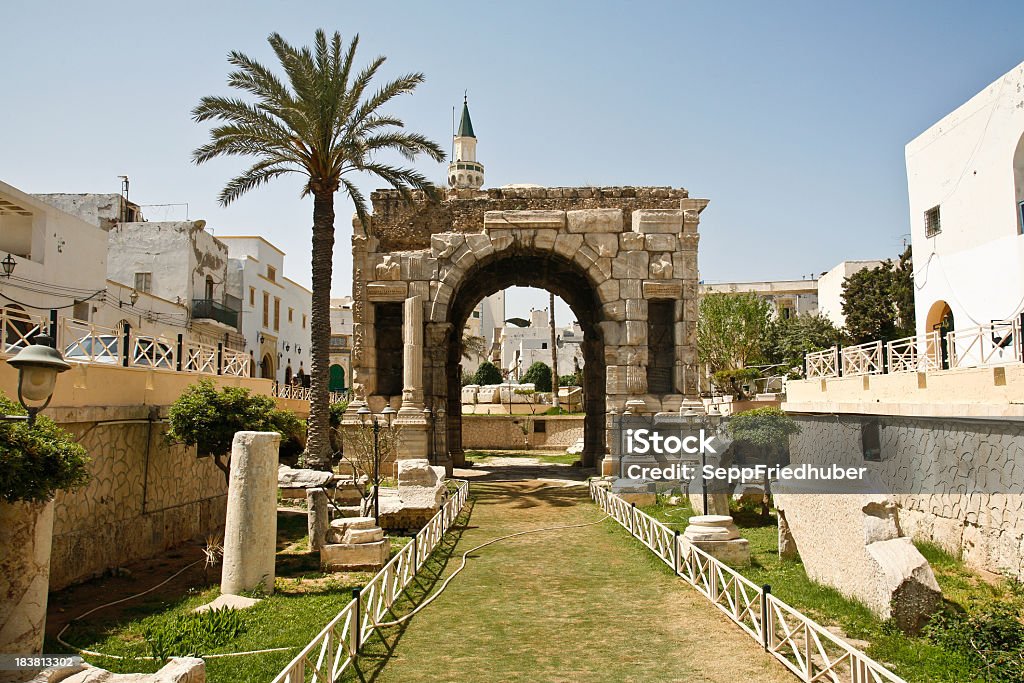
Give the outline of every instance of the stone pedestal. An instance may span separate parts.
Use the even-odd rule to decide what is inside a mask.
[[[221,593],[237,594],[260,587],[267,593],[273,593],[275,573],[277,502],[277,466],[280,435],[275,432],[252,432],[243,431],[235,434],[232,446],[224,541],[224,548]]]
[[[718,560],[730,566],[744,566],[750,564],[749,541],[740,537],[738,530],[731,516],[710,514],[691,517],[683,535],[692,544]]]
[[[0,654],[37,654],[42,652],[48,596],[49,570],[54,513],[52,502],[44,503],[0,503],[0,597]]]
[[[334,520],[327,531],[325,544],[320,548],[321,566],[324,571],[378,570],[386,564],[390,557],[390,541],[372,517],[354,517]]]

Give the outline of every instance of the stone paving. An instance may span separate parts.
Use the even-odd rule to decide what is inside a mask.
[[[473,553],[466,569],[453,580],[446,592],[398,632],[389,630],[390,654],[360,660],[365,676],[382,682],[443,681],[742,681],[787,682],[794,679],[782,666],[763,653],[752,640],[610,520],[600,524],[564,531],[551,531],[504,541]],[[456,476],[470,478],[475,502],[471,517],[443,573],[454,572],[464,551],[492,538],[523,530],[596,521],[603,515],[590,502],[580,469],[501,460],[470,470],[456,470]]]

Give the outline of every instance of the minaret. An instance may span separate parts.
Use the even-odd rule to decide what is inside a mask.
[[[453,158],[448,170],[448,180],[451,187],[458,189],[481,189],[484,179],[484,166],[476,161],[476,140],[468,108],[468,98],[464,98],[464,105],[458,130],[454,137],[454,149]]]

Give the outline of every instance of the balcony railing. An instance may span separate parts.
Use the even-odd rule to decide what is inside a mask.
[[[228,307],[222,302],[211,299],[194,299],[192,303],[192,318],[212,319],[236,329],[238,328],[239,311]]]

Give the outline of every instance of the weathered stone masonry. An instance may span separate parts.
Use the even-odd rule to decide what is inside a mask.
[[[462,464],[459,370],[461,331],[474,306],[484,296],[512,285],[547,287],[570,304],[584,331],[586,430],[585,464],[597,464],[604,456],[605,412],[622,410],[627,400],[642,399],[648,411],[677,410],[686,396],[696,395],[697,252],[699,215],[709,201],[690,198],[684,189],[615,187],[611,188],[510,188],[449,191],[444,201],[431,202],[418,192],[406,203],[396,191],[377,191],[371,196],[374,212],[368,234],[356,222],[353,243],[353,388],[377,411],[388,401],[399,406],[397,327],[399,314],[394,304],[421,296],[426,330],[423,355],[424,395],[427,406],[446,415],[435,424],[431,455],[439,462]]]

